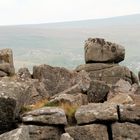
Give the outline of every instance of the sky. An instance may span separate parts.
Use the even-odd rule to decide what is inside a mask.
[[[78,20],[91,19],[95,19],[113,17],[118,16],[135,14],[140,13],[140,0],[0,0],[0,25],[7,25],[28,24],[32,24],[45,23],[52,22],[71,21]]]

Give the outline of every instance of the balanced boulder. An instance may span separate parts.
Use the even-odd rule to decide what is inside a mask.
[[[99,38],[90,38],[86,41],[85,46],[85,62],[88,63],[94,62],[99,63],[117,63],[123,61],[125,56],[125,50],[123,46],[122,48],[122,46],[115,43],[113,43],[103,40],[105,39]]]

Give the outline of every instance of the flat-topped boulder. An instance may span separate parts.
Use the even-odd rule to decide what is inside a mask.
[[[75,114],[75,118],[76,118],[78,124],[84,124],[96,122],[109,121],[117,121],[118,119],[117,108],[117,104],[109,103],[91,103],[87,105],[84,105],[78,108]]]
[[[11,49],[3,49],[1,50],[0,51],[0,77],[9,76],[14,75],[15,72],[13,60],[13,54]]]
[[[105,39],[99,38],[88,38],[90,39],[86,40],[85,45],[85,62],[88,63],[117,63],[123,61],[125,56],[125,51],[124,47],[115,43],[113,43],[103,40]]]
[[[34,123],[42,124],[51,125],[66,125],[67,123],[67,121],[65,113],[63,109],[56,107],[45,107],[38,109],[25,113],[22,117],[22,121],[25,123],[33,124]]]

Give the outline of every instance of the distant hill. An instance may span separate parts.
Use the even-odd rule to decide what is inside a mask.
[[[84,55],[83,51],[84,41],[89,37],[101,37],[113,42],[115,42],[125,46],[126,50],[126,58],[122,65],[126,65],[132,69],[136,72],[140,69],[140,54],[139,56],[140,50],[140,14],[135,14],[137,15],[133,15],[102,19],[89,20],[77,21],[68,22],[54,23],[43,24],[31,25],[9,26],[0,26],[0,48],[6,48],[8,47],[14,49],[16,67],[26,66],[30,66],[38,64],[45,63],[53,65],[64,66],[70,68],[75,68],[79,64],[84,63]]]

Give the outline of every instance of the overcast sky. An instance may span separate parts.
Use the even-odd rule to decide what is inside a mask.
[[[0,25],[19,24],[30,24],[43,23],[52,22],[69,21],[86,19],[90,19],[103,18],[110,17],[140,13],[140,0],[0,0]]]

